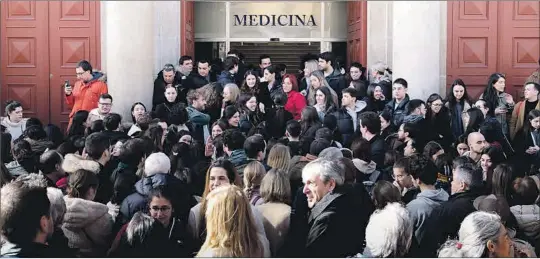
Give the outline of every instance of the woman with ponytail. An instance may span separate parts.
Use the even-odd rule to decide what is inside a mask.
[[[260,192],[260,188],[262,180],[266,172],[265,168],[264,168],[263,164],[257,161],[253,161],[248,164],[244,169],[243,181],[244,183],[244,191],[251,205],[256,206],[264,203],[264,201],[261,197]]]

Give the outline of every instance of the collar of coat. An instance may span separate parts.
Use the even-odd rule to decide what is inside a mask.
[[[315,219],[323,212],[324,212],[327,207],[331,205],[333,201],[340,197],[344,194],[340,189],[342,189],[336,186],[336,188],[331,192],[327,194],[319,201],[318,201],[312,209],[308,219],[309,224],[310,223]]]

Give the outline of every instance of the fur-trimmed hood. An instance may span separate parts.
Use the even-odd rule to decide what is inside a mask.
[[[78,170],[82,169],[87,170],[93,172],[97,174],[100,172],[101,168],[100,164],[97,162],[90,160],[85,159],[80,156],[72,154],[66,154],[66,155],[62,164],[62,169],[67,173],[72,173]]]
[[[104,71],[94,69],[92,72],[92,75],[93,77],[91,81],[97,80],[103,82],[103,83],[107,83],[107,76]]]
[[[104,216],[108,213],[108,207],[103,204],[78,198],[72,198],[65,195],[64,199],[66,203],[66,212],[64,216],[63,227],[70,229],[78,229],[86,227],[92,224],[100,218]]]

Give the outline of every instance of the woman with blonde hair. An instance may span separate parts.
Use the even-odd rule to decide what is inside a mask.
[[[263,178],[266,173],[266,171],[262,163],[257,161],[253,161],[248,164],[244,169],[243,181],[244,185],[244,191],[251,205],[255,206],[264,203],[264,199],[261,199],[260,190],[261,182]]]
[[[237,100],[240,94],[240,90],[238,86],[233,83],[229,83],[224,86],[223,91],[223,101],[222,108],[223,108],[229,105],[236,105]]]
[[[307,95],[308,105],[312,106],[316,104],[316,95],[317,89],[321,88],[322,87],[326,87],[329,89],[332,96],[332,99],[334,103],[339,104],[338,97],[337,93],[332,89],[326,80],[322,71],[316,70],[311,73],[310,78],[309,78],[311,83],[309,87],[308,88]]]
[[[287,173],[289,172],[291,156],[290,155],[289,147],[282,144],[275,144],[271,149],[268,156],[267,161],[268,166],[272,168],[283,170],[286,174]]]
[[[255,218],[250,208],[247,198],[240,188],[235,186],[222,186],[211,192],[208,197],[206,214],[207,235],[205,241],[196,257],[270,257],[270,251],[268,241],[265,235],[257,232],[256,227]]]
[[[318,70],[318,61],[315,59],[311,59],[304,62],[304,68],[303,70],[304,76],[300,82],[299,85],[299,90],[304,96],[307,95],[308,90],[311,85],[310,78],[312,72]]]
[[[261,195],[265,202],[265,203],[256,207],[258,211],[262,214],[265,231],[269,241],[272,254],[273,257],[279,256],[276,254],[282,246],[289,230],[291,207],[289,206],[291,198],[291,188],[289,178],[286,171],[275,168],[269,171],[264,177],[261,184]]]

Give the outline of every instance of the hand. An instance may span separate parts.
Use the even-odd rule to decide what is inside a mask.
[[[400,193],[402,193],[402,188],[396,180],[395,182],[394,180],[393,185],[397,187]]]
[[[308,95],[307,94],[307,91],[306,90],[302,90],[300,93],[304,96]]]
[[[64,87],[65,94],[67,95],[71,95],[73,90],[71,86],[67,86],[69,87]]]
[[[499,107],[495,109],[495,114],[505,114],[507,113],[507,109],[502,107]]]
[[[513,96],[509,94],[507,94],[506,93],[505,98],[506,103],[511,105],[514,104]]]
[[[259,107],[260,111],[264,113],[265,109],[265,107],[263,103],[259,103]]]
[[[385,100],[385,96],[382,94],[381,93],[380,100],[383,101]]]

